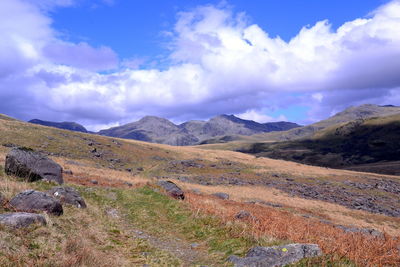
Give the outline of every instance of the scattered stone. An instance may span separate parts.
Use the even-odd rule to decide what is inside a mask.
[[[91,180],[91,183],[97,185],[98,183],[98,181],[96,180]]]
[[[246,257],[242,258],[235,256],[230,256],[227,260],[233,263],[235,267],[266,267],[285,266],[285,265],[297,262],[304,258],[321,256],[322,252],[319,247],[315,244],[288,244],[290,245],[267,247],[255,247],[249,250]]]
[[[382,237],[384,236],[383,233],[377,230],[373,229],[366,228],[348,227],[342,225],[338,225],[335,227],[341,229],[345,232],[350,233],[360,233],[370,235],[376,237]]]
[[[37,224],[46,225],[46,220],[44,216],[39,214],[22,212],[15,212],[17,213],[12,213],[0,214],[0,224],[10,227],[15,228],[22,228],[27,227],[33,224]]]
[[[138,166],[137,171],[144,171],[144,168],[143,167],[139,167]]]
[[[132,170],[133,169],[129,168],[124,169],[129,172],[132,172]]]
[[[249,212],[245,210],[242,210],[238,212],[235,216],[236,219],[242,220],[251,219],[255,217]]]
[[[228,200],[229,198],[229,194],[221,192],[216,192],[218,193],[211,194],[216,197],[224,200]]]
[[[91,151],[91,153],[96,153],[97,152],[97,148],[93,148]]]
[[[189,246],[191,246],[191,249],[195,249],[199,247],[199,244],[197,243],[193,243]]]
[[[70,170],[64,170],[63,173],[69,175],[73,175],[73,172]]]
[[[44,211],[50,214],[59,216],[63,214],[63,209],[61,203],[56,199],[42,192],[37,191],[33,190],[27,190],[18,194],[13,198],[9,201],[9,205],[13,208],[18,211],[28,212],[37,211]]]
[[[4,204],[5,200],[4,196],[0,193],[0,206],[2,206]]]
[[[157,182],[157,185],[161,186],[168,194],[174,198],[183,200],[185,198],[183,190],[174,183],[170,181],[166,181],[162,180]]]
[[[119,214],[117,210],[113,208],[112,209],[108,209],[104,212],[110,217],[115,218],[119,218]]]
[[[86,204],[84,200],[81,196],[74,188],[70,187],[55,187],[47,191],[47,193],[57,199],[63,204],[69,204],[79,208],[87,208]]]
[[[133,185],[132,183],[128,182],[124,182],[124,184],[130,187],[134,186]]]
[[[62,173],[62,169],[60,165],[56,163],[42,154],[26,148],[14,148],[8,153],[6,157],[5,168],[5,172],[9,175],[15,175],[27,179],[29,182],[43,179],[49,181],[53,181],[59,184],[63,183]]]
[[[192,192],[199,195],[201,194],[201,191],[198,189],[192,189]]]

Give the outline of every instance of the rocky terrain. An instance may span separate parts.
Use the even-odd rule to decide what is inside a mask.
[[[400,261],[399,250],[400,184],[399,177],[315,167],[286,161],[263,158],[232,151],[208,150],[203,147],[177,147],[68,131],[6,119],[0,118],[0,197],[2,204],[0,208],[0,237],[2,241],[0,260],[2,266],[24,265],[49,266],[235,266],[283,266],[287,264],[298,266],[397,266]]]

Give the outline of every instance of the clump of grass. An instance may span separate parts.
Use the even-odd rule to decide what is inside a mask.
[[[324,258],[322,263],[326,265],[331,261],[336,262],[349,259],[362,266],[399,266],[400,262],[400,256],[398,249],[400,245],[400,241],[398,237],[392,237],[386,234],[382,237],[375,237],[359,233],[345,233],[331,225],[321,223],[321,222],[300,217],[284,211],[280,211],[275,209],[258,205],[247,204],[230,201],[223,201],[205,196],[187,193],[187,201],[193,210],[200,210],[209,214],[217,215],[223,219],[227,223],[233,221],[235,215],[241,210],[246,210],[256,216],[257,220],[248,220],[245,222],[251,230],[253,236],[258,237],[265,235],[280,239],[303,243],[317,243],[325,253],[332,256]]]

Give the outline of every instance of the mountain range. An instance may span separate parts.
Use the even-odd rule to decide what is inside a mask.
[[[57,122],[45,121],[37,119],[34,119],[27,122],[31,123],[45,126],[52,127],[67,130],[75,131],[80,132],[86,133],[88,132],[86,128],[83,126],[77,123],[73,122]]]

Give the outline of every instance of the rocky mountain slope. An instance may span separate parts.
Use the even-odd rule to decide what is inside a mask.
[[[242,136],[225,136],[203,141],[203,144],[222,143],[239,140],[252,142],[273,141],[285,141],[294,140],[311,137],[318,131],[337,124],[344,123],[359,119],[363,119],[375,117],[383,117],[396,114],[400,114],[400,107],[388,105],[386,106],[380,106],[371,104],[359,105],[361,106],[350,107],[341,112],[340,112],[329,118],[310,125],[295,128],[280,132],[271,132],[253,135],[250,138]]]
[[[316,132],[311,138],[290,141],[278,142],[270,142],[256,143],[239,150],[244,152],[272,158],[289,160],[303,163],[313,165],[336,168],[355,168],[359,170],[369,171],[394,175],[400,175],[400,114],[383,117],[364,119],[359,119],[346,123],[341,123]]]
[[[74,131],[87,133],[87,131],[85,127],[77,123],[73,122],[57,122],[45,121],[37,119],[32,119],[34,120],[30,120],[29,123],[37,124],[61,129]]]
[[[175,124],[166,119],[152,116],[147,116],[136,122],[100,131],[100,135],[130,139],[166,144],[182,146],[183,145],[193,145],[213,137],[224,135],[244,135],[246,136],[261,133],[275,131],[281,131],[294,128],[300,126],[296,124],[288,122],[274,122],[261,124],[250,120],[245,120],[238,118],[233,115],[221,115],[206,121],[191,121],[178,125]]]

